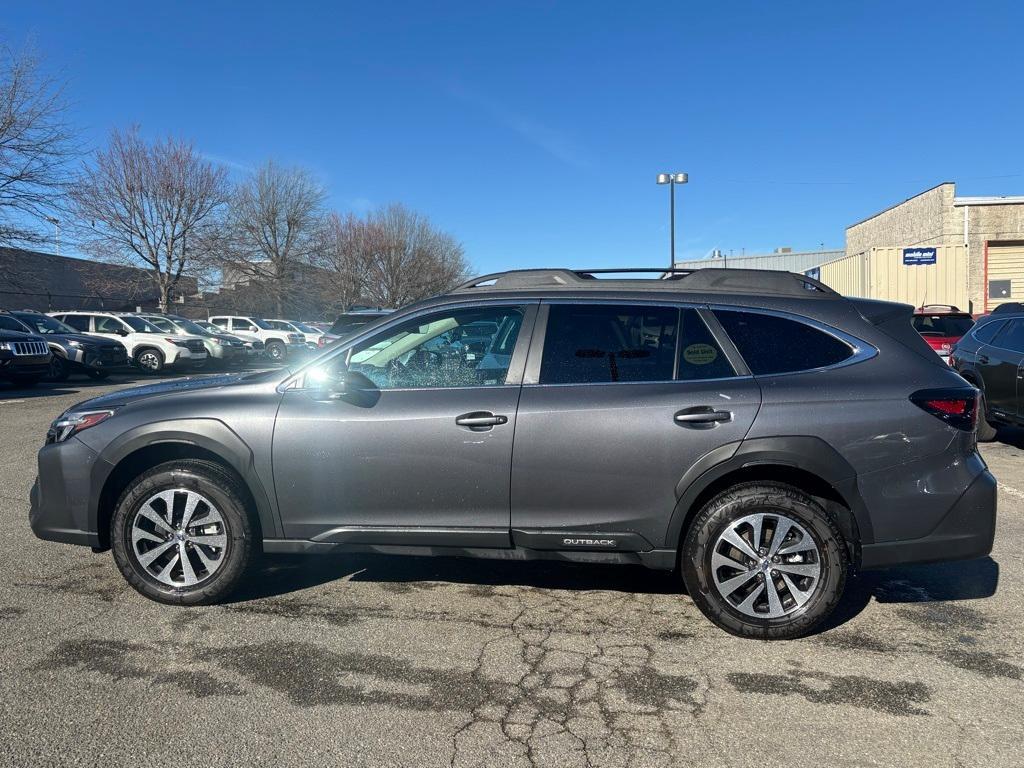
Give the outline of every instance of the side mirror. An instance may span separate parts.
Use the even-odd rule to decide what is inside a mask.
[[[373,381],[363,374],[356,371],[343,371],[332,383],[331,389],[335,393],[342,395],[357,395],[369,392],[375,392],[377,388]]]
[[[116,332],[118,336],[124,337],[128,336],[128,331],[124,330],[125,329],[121,329]]]

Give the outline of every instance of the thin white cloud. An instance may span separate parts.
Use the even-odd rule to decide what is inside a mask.
[[[249,173],[255,172],[255,167],[229,158],[214,154],[201,151],[200,156],[209,162],[227,167],[233,170]]]
[[[531,117],[520,113],[493,99],[471,91],[459,84],[451,83],[446,87],[449,95],[488,114],[494,121],[516,133],[524,139],[561,162],[579,169],[590,170],[594,168],[594,163],[584,150],[568,137]]]

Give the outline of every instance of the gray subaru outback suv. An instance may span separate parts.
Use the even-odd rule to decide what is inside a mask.
[[[913,329],[911,306],[843,297],[814,280],[792,273],[706,269],[629,278],[566,270],[517,271],[486,276],[375,321],[296,370],[180,380],[116,392],[78,404],[54,420],[38,457],[39,478],[32,492],[31,526],[40,538],[110,549],[131,586],[156,601],[181,604],[215,603],[234,589],[260,553],[359,551],[637,564],[677,572],[703,614],[728,632],[757,638],[787,638],[806,633],[835,609],[850,569],[975,557],[990,553],[995,528],[996,482],[975,448],[976,391],[941,361]],[[469,325],[486,343],[462,344]]]

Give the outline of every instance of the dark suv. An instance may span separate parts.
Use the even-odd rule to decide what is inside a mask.
[[[51,356],[49,347],[43,339],[28,332],[21,323],[4,313],[0,313],[0,380],[5,380],[17,386],[33,386],[43,379],[49,371]]]
[[[118,342],[84,334],[54,318],[37,311],[23,310],[3,313],[8,319],[7,323],[18,322],[24,331],[38,334],[45,339],[52,353],[48,377],[55,381],[65,381],[72,373],[80,372],[96,380],[105,379],[112,371],[128,369],[127,353],[124,346]]]
[[[993,546],[997,485],[977,451],[974,431],[977,391],[943,363],[911,327],[911,306],[843,297],[808,277],[780,272],[706,269],[671,273],[667,279],[623,279],[567,270],[520,271],[487,276],[369,323],[298,370],[177,381],[113,393],[74,406],[55,420],[39,453],[39,479],[32,492],[31,526],[40,538],[108,548],[128,582],[152,600],[183,604],[214,603],[235,587],[259,552],[363,551],[636,564],[679,572],[697,607],[726,631],[749,637],[782,638],[804,634],[829,614],[840,599],[849,569],[984,556]],[[467,328],[475,339],[487,330],[483,348],[461,343]]]
[[[953,350],[951,364],[968,381],[980,389],[982,418],[978,427],[978,438],[984,441],[995,440],[998,424],[1024,425],[1024,303],[1008,303],[999,306],[992,314],[982,317],[970,332],[959,341]]]

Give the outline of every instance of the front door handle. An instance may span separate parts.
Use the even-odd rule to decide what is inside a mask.
[[[700,428],[709,428],[714,426],[718,423],[728,422],[732,420],[732,413],[728,411],[718,410],[708,407],[701,407],[683,410],[674,415],[674,421],[684,426],[690,426]]]
[[[466,413],[455,418],[455,423],[460,426],[468,427],[472,429],[489,429],[496,425],[502,425],[508,423],[508,417],[504,415],[498,415],[485,411]]]
[[[988,356],[984,355],[978,355],[977,360],[979,364],[989,364],[990,360]]]

